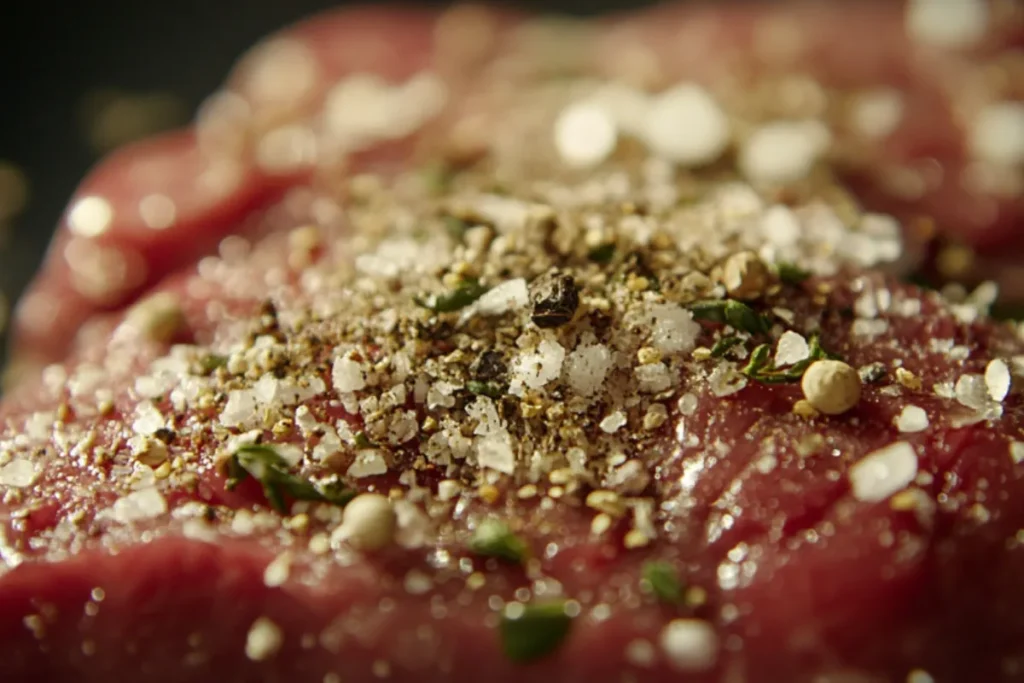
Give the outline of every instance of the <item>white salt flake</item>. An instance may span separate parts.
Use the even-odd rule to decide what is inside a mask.
[[[728,396],[736,393],[746,387],[747,383],[746,377],[736,369],[733,364],[726,362],[721,362],[712,371],[708,377],[709,385],[713,394],[718,397]]]
[[[627,423],[627,418],[624,412],[620,411],[615,411],[604,418],[599,424],[600,429],[606,433],[612,434]]]
[[[1005,101],[990,104],[979,113],[971,126],[968,143],[973,156],[979,160],[1000,166],[1012,166],[1024,164],[1024,102]]]
[[[1012,441],[1009,446],[1009,454],[1014,464],[1021,464],[1024,460],[1024,442],[1018,441]]]
[[[478,463],[482,467],[492,469],[507,474],[513,474],[515,470],[515,455],[511,445],[511,440],[507,433],[503,434],[497,433],[481,437],[476,442]]]
[[[638,366],[634,370],[634,374],[639,384],[640,391],[648,393],[655,393],[663,391],[670,388],[673,383],[672,375],[670,374],[667,366],[662,362]]]
[[[958,49],[970,47],[976,44],[985,36],[989,23],[989,11],[986,0],[908,0],[905,9],[905,31],[910,39],[920,44],[944,48]]]
[[[39,474],[33,462],[27,459],[21,458],[15,458],[0,468],[0,486],[5,486],[15,488],[22,488],[30,486],[35,482]]]
[[[959,376],[954,389],[957,401],[963,405],[974,410],[983,411],[988,405],[990,398],[987,385],[982,375],[969,373]]]
[[[926,411],[918,406],[912,405],[906,405],[899,415],[894,418],[894,424],[900,432],[909,433],[914,433],[923,431],[929,427],[929,420]]]
[[[524,353],[517,357],[512,366],[512,380],[510,384],[509,392],[514,395],[521,396],[525,393],[524,386],[535,389],[540,388],[559,377],[566,354],[565,349],[558,342],[545,339],[538,346],[536,351]]]
[[[136,434],[148,436],[153,434],[166,426],[164,417],[151,401],[143,401],[136,406],[134,419],[132,425],[133,430]]]
[[[873,503],[884,501],[894,494],[906,488],[916,477],[918,469],[918,457],[912,445],[908,442],[898,441],[883,447],[865,456],[851,466],[849,472],[849,478],[853,495],[859,501]]]
[[[569,386],[577,393],[583,396],[590,396],[597,392],[603,385],[612,364],[612,358],[609,350],[606,346],[599,344],[591,344],[579,347],[569,354],[565,364],[566,380]]]
[[[685,352],[694,348],[696,340],[702,329],[699,323],[694,320],[692,312],[677,304],[669,303],[648,305],[646,309],[652,320],[651,345],[666,354]]]
[[[984,381],[990,398],[994,401],[1001,402],[1005,399],[1009,392],[1011,384],[1011,374],[1008,366],[1006,362],[1000,359],[994,359],[987,364],[984,376]]]
[[[234,427],[246,425],[256,418],[257,404],[255,396],[251,390],[233,390],[228,393],[228,399],[219,417],[221,424],[226,427]]]
[[[706,671],[714,667],[718,659],[719,647],[719,640],[713,626],[706,621],[692,618],[674,619],[662,629],[659,638],[659,643],[670,665],[678,671]]]
[[[358,452],[354,460],[347,470],[347,475],[356,478],[360,478],[385,474],[388,470],[387,463],[383,455],[379,450],[373,449],[365,449]]]
[[[283,551],[272,560],[266,567],[264,571],[264,585],[268,587],[278,587],[284,585],[287,581],[290,573],[291,565],[293,558],[292,553],[288,551]]]
[[[722,154],[730,142],[731,134],[727,117],[713,97],[700,85],[684,83],[663,92],[654,99],[647,112],[643,133],[645,142],[654,154],[685,166],[698,166],[714,161]]]
[[[247,634],[245,649],[246,656],[253,661],[264,661],[274,656],[280,649],[283,643],[284,635],[280,627],[267,617],[259,617],[252,624]]]
[[[798,243],[802,232],[799,219],[791,208],[781,205],[770,206],[760,218],[760,229],[763,236],[770,244],[780,248],[792,247]]]
[[[529,304],[529,293],[526,281],[522,278],[517,278],[499,284],[489,290],[478,299],[472,310],[483,315],[500,315],[508,311],[524,308]]]
[[[586,103],[575,103],[563,110],[555,122],[554,133],[555,146],[564,163],[574,167],[588,167],[596,165],[605,160],[616,148],[618,134],[614,120],[605,110],[596,104]]]
[[[779,121],[766,124],[754,132],[742,145],[739,151],[738,164],[745,177],[755,182],[786,183],[797,181],[808,175],[819,157],[831,142],[831,134],[821,121],[811,120]]]
[[[788,330],[781,335],[778,342],[774,362],[776,366],[781,366],[792,365],[800,362],[810,357],[810,349],[807,341],[801,334]]]
[[[888,136],[894,132],[902,120],[904,111],[904,102],[902,94],[898,90],[891,88],[881,88],[863,93],[855,99],[850,112],[852,127],[861,135],[868,138],[877,140]]]
[[[353,359],[343,357],[335,359],[332,370],[332,379],[335,390],[341,393],[347,393],[361,390],[366,387],[366,379],[365,372],[362,365]]]
[[[114,504],[112,508],[113,517],[119,522],[126,523],[151,519],[159,516],[167,512],[167,505],[164,496],[154,487],[148,487],[130,493],[118,499]]]

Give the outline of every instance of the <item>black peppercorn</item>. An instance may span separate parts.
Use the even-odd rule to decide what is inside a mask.
[[[540,277],[531,287],[532,314],[531,319],[539,328],[556,328],[571,321],[579,304],[579,294],[575,281],[571,276],[556,272]]]

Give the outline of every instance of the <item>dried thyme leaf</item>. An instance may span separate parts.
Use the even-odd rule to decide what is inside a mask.
[[[695,319],[722,324],[727,324],[739,331],[754,335],[768,333],[770,327],[764,318],[747,305],[739,301],[731,299],[724,299],[720,300],[710,300],[697,302],[691,305],[690,309]]]
[[[416,297],[414,300],[417,304],[435,312],[442,313],[457,311],[473,303],[489,290],[475,279],[466,279],[458,287],[449,293],[437,295],[431,295],[424,297]]]
[[[669,562],[655,561],[644,563],[642,570],[642,585],[660,601],[667,604],[676,605],[682,604],[684,600],[683,585],[675,568]]]
[[[494,519],[488,519],[479,524],[470,542],[470,549],[477,554],[490,557],[494,557],[514,563],[522,563],[529,553],[529,548],[524,540],[512,532],[505,522]]]
[[[571,630],[573,618],[567,611],[567,604],[564,600],[548,603],[525,605],[514,603],[508,606],[502,614],[499,629],[503,651],[510,660],[520,663],[530,662],[544,657],[557,650]]]
[[[465,385],[467,390],[473,394],[486,396],[493,399],[501,398],[505,392],[503,387],[496,383],[473,380],[469,380]]]
[[[711,350],[711,356],[714,358],[719,358],[723,357],[734,347],[744,341],[740,336],[730,335],[721,338],[715,343]]]
[[[355,494],[345,489],[333,489],[329,491],[321,491],[311,483],[289,472],[287,461],[271,446],[248,444],[238,448],[228,465],[229,478],[227,484],[228,491],[250,476],[260,482],[267,500],[274,509],[283,514],[287,512],[285,501],[285,495],[297,500],[324,502],[340,505],[346,504]]]
[[[369,437],[364,431],[359,431],[354,436],[354,443],[357,448],[371,448],[375,445]]]
[[[228,360],[227,356],[212,353],[208,353],[199,359],[199,367],[203,375],[209,375],[216,371],[217,369],[226,365]]]
[[[438,161],[427,165],[421,171],[423,181],[429,193],[438,196],[445,194],[451,188],[452,182],[456,174],[454,168],[450,165],[442,161]]]
[[[786,262],[781,262],[776,265],[776,270],[779,278],[784,284],[795,285],[801,284],[805,280],[810,277],[810,272],[799,267],[792,263]]]
[[[458,243],[462,242],[469,227],[467,222],[459,218],[452,216],[444,216],[443,221],[445,230],[452,240]]]
[[[786,368],[778,368],[770,363],[771,346],[767,344],[763,344],[757,347],[752,354],[749,362],[742,370],[743,374],[756,381],[766,384],[773,384],[788,383],[800,381],[806,369],[815,361],[825,359],[840,359],[836,355],[828,353],[821,345],[819,337],[815,334],[809,339],[809,357]]]

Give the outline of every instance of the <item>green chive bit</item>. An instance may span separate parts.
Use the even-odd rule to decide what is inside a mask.
[[[435,312],[442,313],[457,311],[473,303],[489,290],[475,279],[466,279],[458,287],[448,293],[415,298],[416,303]]]
[[[512,603],[505,608],[499,626],[499,630],[504,653],[512,662],[523,663],[531,662],[545,657],[556,651],[569,634],[573,621],[566,600],[525,605],[521,603]]]
[[[471,380],[466,383],[466,389],[473,394],[486,396],[493,399],[501,398],[504,394],[503,388],[496,383]]]
[[[786,262],[781,262],[776,264],[776,270],[779,278],[782,283],[790,285],[799,285],[810,277],[810,272],[792,263]]]
[[[644,564],[642,571],[642,587],[650,592],[661,602],[672,605],[680,605],[684,602],[683,586],[675,567],[669,563],[662,561],[652,561]]]
[[[711,356],[714,358],[719,358],[723,357],[735,346],[741,343],[742,339],[739,337],[734,335],[730,335],[720,338],[711,349]]]
[[[256,444],[249,444],[239,447],[229,463],[227,487],[229,491],[250,476],[260,482],[267,501],[277,511],[283,514],[287,512],[285,501],[286,495],[295,500],[326,502],[343,506],[352,498],[351,492],[334,487],[328,495],[316,488],[312,483],[288,472],[288,462],[273,447]]]
[[[489,519],[481,522],[475,531],[470,543],[470,548],[474,553],[489,557],[494,557],[510,562],[519,564],[523,562],[529,553],[529,549],[525,541],[520,537],[513,533],[505,522],[495,519]]]

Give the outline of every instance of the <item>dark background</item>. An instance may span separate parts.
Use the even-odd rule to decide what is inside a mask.
[[[322,9],[352,3],[324,0],[66,0],[59,2],[4,3],[0,13],[0,168],[13,163],[27,181],[28,193],[24,210],[0,224],[0,292],[12,304],[39,263],[52,231],[76,184],[113,140],[90,141],[90,132],[103,117],[104,107],[120,96],[121,106],[150,108],[155,127],[165,127],[186,121],[202,99],[217,87],[235,59],[249,46],[272,31]],[[527,9],[587,14],[650,3],[607,0],[541,2],[536,0],[504,3]],[[0,334],[0,367],[4,360],[7,339]],[[423,2],[418,5],[445,6],[445,2]],[[114,116],[108,106],[105,116]],[[0,203],[5,189],[0,186]]]

